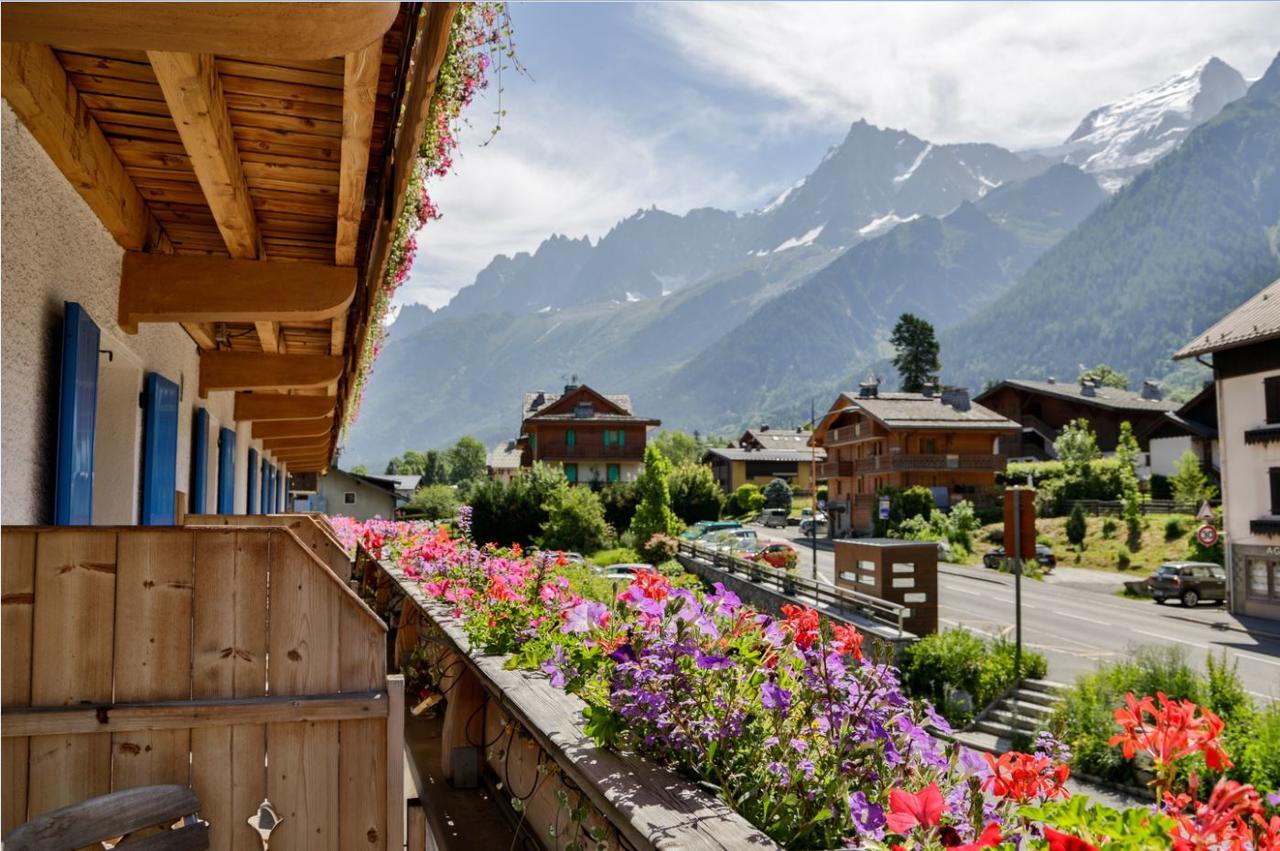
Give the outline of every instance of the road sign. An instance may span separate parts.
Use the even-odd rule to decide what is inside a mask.
[[[1197,519],[1204,523],[1210,523],[1214,518],[1214,514],[1209,502],[1206,499],[1202,504],[1196,516]]]
[[[1207,524],[1200,526],[1196,533],[1196,538],[1199,543],[1205,547],[1212,547],[1218,542],[1219,536],[1218,530],[1212,525]]]
[[[888,520],[890,516],[890,498],[887,496],[881,496],[879,503],[879,519],[884,520]]]

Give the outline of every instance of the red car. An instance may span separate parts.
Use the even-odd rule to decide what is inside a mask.
[[[781,541],[761,541],[758,546],[748,557],[754,561],[766,563],[772,567],[780,569],[790,569],[796,566],[798,559],[798,552],[791,544]]]

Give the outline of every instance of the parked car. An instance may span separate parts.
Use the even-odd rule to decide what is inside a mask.
[[[787,569],[795,567],[798,561],[798,552],[792,545],[784,541],[769,540],[757,541],[750,558],[755,561],[765,563],[775,568],[782,569]]]
[[[1056,557],[1048,546],[1041,544],[1036,544],[1036,560],[1042,569],[1049,573],[1056,565]],[[1007,558],[1004,547],[996,547],[986,553],[983,557],[983,566],[992,569],[998,569],[1002,567]]]
[[[1163,563],[1146,582],[1149,593],[1157,604],[1163,604],[1170,599],[1179,599],[1185,607],[1193,607],[1203,600],[1209,600],[1221,603],[1226,599],[1226,572],[1222,566],[1210,563],[1180,561]]]
[[[762,510],[758,522],[765,527],[774,528],[786,528],[789,514],[788,510],[780,508],[767,508]]]
[[[711,549],[721,552],[729,552],[740,547],[744,540],[756,540],[759,536],[755,530],[746,528],[739,528],[715,532],[698,541],[705,544]]]
[[[812,535],[815,517],[811,508],[804,508],[801,513],[801,518],[799,524],[799,530],[802,535]],[[817,533],[821,535],[825,535],[828,528],[828,520],[827,516],[823,511],[819,510],[816,515],[817,529]]]
[[[741,528],[742,524],[737,521],[720,521],[704,520],[696,523],[682,533],[681,537],[687,540],[697,540],[705,537],[713,532]]]

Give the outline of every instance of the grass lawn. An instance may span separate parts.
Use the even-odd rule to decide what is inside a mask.
[[[1146,524],[1141,537],[1141,545],[1131,553],[1126,546],[1127,530],[1120,516],[1086,516],[1087,530],[1083,547],[1079,552],[1068,542],[1065,530],[1067,517],[1037,519],[1038,539],[1052,548],[1059,565],[1104,570],[1126,575],[1147,576],[1162,562],[1187,558],[1192,536],[1199,523],[1189,515],[1152,514],[1143,516]],[[975,541],[978,557],[993,545],[992,534],[997,541],[1003,528],[1002,524],[992,524],[983,527]],[[1181,529],[1175,537],[1167,537],[1166,527],[1170,520],[1176,520]],[[1120,553],[1129,553],[1129,564],[1127,568],[1120,567]],[[1107,520],[1111,520],[1116,528],[1108,536],[1103,534]]]

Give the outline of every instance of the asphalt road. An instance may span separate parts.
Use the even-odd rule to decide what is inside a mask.
[[[1114,596],[1122,581],[1119,575],[1064,566],[1042,581],[1023,579],[1023,634],[1026,645],[1044,654],[1049,661],[1049,679],[1066,682],[1104,662],[1129,656],[1137,645],[1176,645],[1184,649],[1190,662],[1203,670],[1207,655],[1225,653],[1236,662],[1245,687],[1259,698],[1280,699],[1280,623],[1237,618],[1220,606],[1205,604],[1189,610],[1175,604],[1160,606],[1149,600],[1133,600]],[[939,573],[940,627],[959,626],[982,634],[1012,636],[1014,628],[1014,577],[980,567],[942,564]],[[808,541],[792,530],[760,529],[761,537],[791,539],[800,549],[799,572],[808,576],[812,566]],[[834,553],[820,538],[817,556],[819,577],[831,582],[834,577]]]

